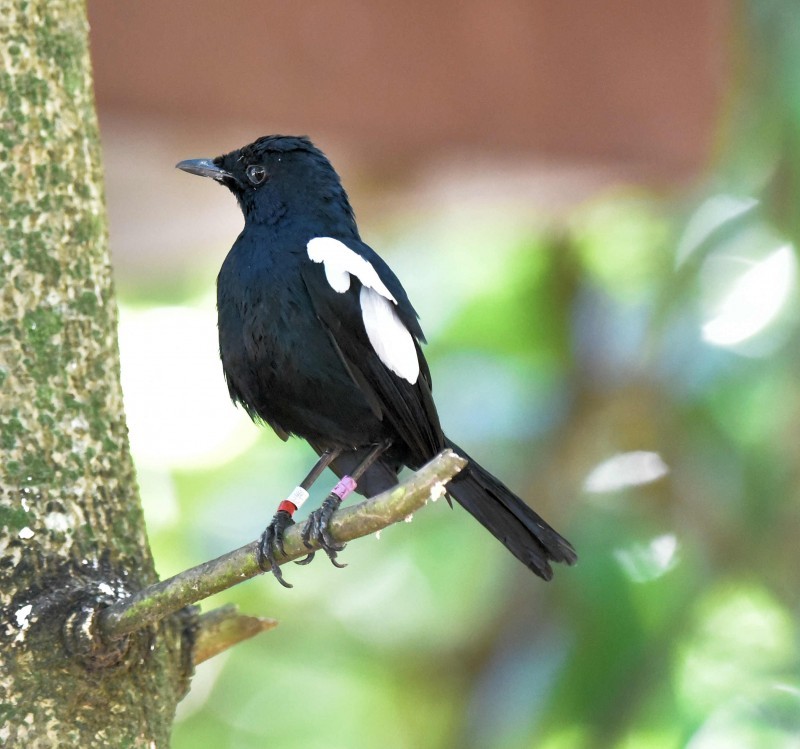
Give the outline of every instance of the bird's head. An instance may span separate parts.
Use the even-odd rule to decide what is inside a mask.
[[[356,225],[347,195],[335,170],[325,155],[305,136],[270,135],[262,137],[250,144],[214,159],[193,159],[179,162],[176,167],[195,175],[210,177],[229,188],[236,198],[248,223],[276,224],[281,223],[307,223],[313,226],[313,233],[338,231],[357,235]]]

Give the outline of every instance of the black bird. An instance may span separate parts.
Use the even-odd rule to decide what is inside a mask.
[[[322,456],[312,472],[280,508],[262,537],[260,562],[285,584],[275,561],[275,548],[282,550],[282,537],[296,507],[308,496],[306,490],[328,464],[343,479],[320,510],[313,512],[304,529],[304,539],[315,538],[335,564],[337,548],[326,529],[331,514],[358,479],[358,491],[368,497],[395,484],[401,467],[419,468],[447,446],[467,458],[470,464],[447,485],[448,497],[452,496],[533,572],[548,581],[553,575],[550,562],[574,563],[577,558],[573,547],[515,494],[444,435],[432,396],[430,371],[420,347],[425,340],[418,317],[397,277],[377,253],[361,240],[349,200],[338,175],[324,154],[306,137],[271,135],[218,158],[181,161],[177,167],[190,173],[213,178],[232,191],[244,215],[245,226],[224,261],[217,280],[220,355],[230,395],[256,421],[266,422],[284,440],[293,434],[303,438]]]

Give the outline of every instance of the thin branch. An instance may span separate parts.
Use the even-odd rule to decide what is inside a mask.
[[[141,590],[129,598],[118,602],[101,611],[98,617],[99,630],[106,639],[115,639],[155,622],[182,608],[262,573],[256,554],[258,540],[245,546]],[[445,484],[467,464],[464,459],[447,448],[402,484],[354,506],[343,508],[333,515],[330,526],[332,538],[341,543],[374,533],[405,518],[423,506],[430,496],[443,494]],[[285,556],[279,560],[280,564],[305,556],[308,552],[301,539],[301,524],[287,528],[284,540]]]
[[[240,613],[235,605],[230,604],[211,611],[200,616],[194,644],[193,657],[193,662],[195,666],[240,642],[277,626],[277,620],[245,615]]]

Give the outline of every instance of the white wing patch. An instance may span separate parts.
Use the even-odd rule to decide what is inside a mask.
[[[308,257],[314,262],[323,264],[327,280],[332,289],[338,293],[345,293],[350,287],[351,275],[356,276],[362,285],[360,303],[364,325],[370,342],[383,364],[400,377],[413,384],[417,381],[420,370],[416,349],[413,338],[398,316],[395,307],[397,301],[382,281],[371,264],[340,241],[329,237],[318,237],[307,242]]]
[[[360,293],[360,302],[364,324],[369,340],[381,361],[394,373],[413,384],[417,381],[420,371],[418,358],[413,338],[397,315],[394,305],[373,289],[363,286]]]
[[[307,252],[310,259],[315,262],[323,264],[328,282],[333,289],[339,293],[345,293],[350,288],[350,275],[355,275],[363,286],[374,289],[379,294],[390,301],[396,304],[396,300],[386,287],[371,264],[339,240],[327,237],[317,237],[309,241],[307,245]]]

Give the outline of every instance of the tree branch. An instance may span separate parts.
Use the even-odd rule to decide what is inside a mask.
[[[106,639],[116,639],[172,614],[182,608],[262,573],[256,554],[258,540],[245,546],[147,587],[127,599],[113,604],[99,613],[98,620],[99,630]],[[334,514],[331,521],[331,534],[336,541],[342,543],[376,532],[403,519],[419,509],[432,496],[443,496],[445,484],[467,464],[464,459],[447,448],[402,484],[354,506],[343,508]],[[287,528],[284,540],[285,556],[279,560],[280,564],[305,556],[308,552],[301,538],[301,524]]]
[[[277,620],[245,615],[240,613],[234,604],[224,606],[202,615],[199,619],[197,633],[194,644],[193,657],[193,662],[195,666],[244,640],[274,628],[278,624]]]

